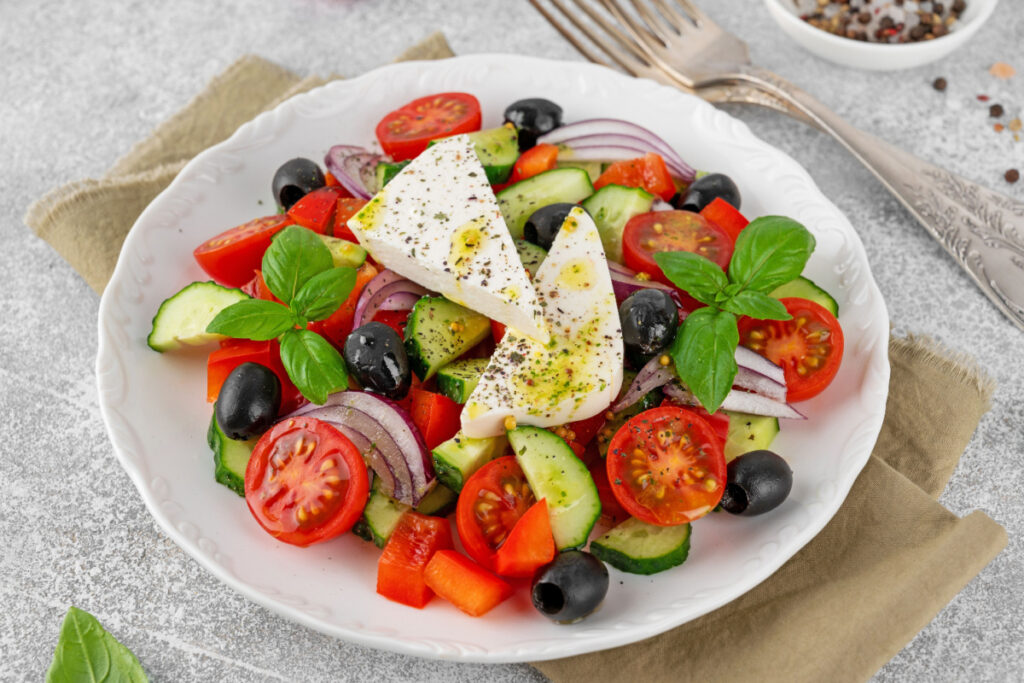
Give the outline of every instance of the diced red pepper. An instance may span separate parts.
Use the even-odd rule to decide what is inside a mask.
[[[351,292],[345,302],[332,314],[326,319],[309,323],[308,328],[320,334],[338,348],[343,347],[345,341],[352,330],[355,310],[360,295],[366,284],[378,274],[378,270],[372,265],[367,262],[357,270],[355,283]]]
[[[506,326],[498,321],[491,320],[492,337],[495,344],[499,344],[506,331]]]
[[[455,436],[461,426],[460,419],[462,406],[443,395],[413,387],[410,391],[411,403],[411,418],[423,437],[429,451],[445,441]]]
[[[409,510],[402,516],[387,543],[378,562],[377,592],[390,600],[418,608],[425,606],[433,596],[433,592],[424,579],[424,571],[436,552],[453,548],[452,536],[449,521],[444,518],[426,516]]]
[[[609,483],[605,459],[597,458],[588,469],[595,484],[601,505],[601,514],[603,521],[612,526],[626,520],[630,515],[622,506],[614,494]]]
[[[516,522],[505,541],[498,549],[495,556],[495,569],[498,574],[510,577],[531,577],[537,569],[553,560],[557,551],[551,527],[545,498],[530,507]]]
[[[558,147],[552,144],[542,143],[522,153],[516,162],[509,178],[509,185],[518,182],[555,168],[558,157]]]
[[[341,186],[339,182],[333,174],[328,171],[324,173],[325,181],[325,185],[328,187],[339,187]]]
[[[741,231],[748,225],[749,221],[736,209],[721,197],[717,197],[703,209],[700,213],[707,221],[717,226],[727,233],[734,243]]]
[[[670,199],[676,193],[676,188],[669,171],[662,157],[655,153],[648,153],[644,156],[634,159],[621,161],[611,164],[608,169],[593,183],[595,190],[610,184],[622,185],[628,187],[640,187],[666,201]]]
[[[333,231],[335,216],[339,199],[348,195],[342,187],[323,187],[307,194],[292,206],[287,213],[288,217],[297,224],[321,234],[329,234]]]
[[[567,424],[566,427],[574,433],[575,437],[573,440],[584,446],[588,445],[604,425],[606,421],[605,411],[602,411],[597,414],[589,418]]]
[[[466,557],[453,550],[441,550],[436,553],[427,565],[424,575],[427,586],[440,596],[471,616],[482,616],[509,597],[512,591],[511,585],[491,573]]]
[[[220,348],[209,355],[207,363],[207,402],[214,402],[217,398],[224,382],[233,369],[245,362],[255,362],[271,369],[281,382],[282,392],[279,415],[286,415],[307,402],[289,378],[280,358],[280,347],[277,340],[263,341],[254,341],[242,339],[229,339],[222,342]]]
[[[347,225],[349,219],[365,206],[368,200],[348,197],[342,197],[337,202],[336,210],[333,229],[333,236],[357,243],[359,242]]]
[[[395,330],[399,337],[403,337],[410,311],[387,311],[381,310],[374,315],[373,320],[384,324]]]

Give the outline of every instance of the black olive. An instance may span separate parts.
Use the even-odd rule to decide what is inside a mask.
[[[325,186],[325,177],[318,165],[309,159],[299,157],[289,160],[279,167],[275,173],[272,183],[272,189],[275,200],[280,208],[287,211],[298,201],[308,193]]]
[[[251,438],[261,434],[270,428],[277,416],[281,399],[281,382],[275,373],[265,366],[251,362],[245,362],[233,369],[223,383],[215,407],[216,418],[220,427],[229,438],[239,440]]]
[[[350,372],[364,389],[395,400],[403,398],[407,393],[411,384],[411,372],[407,354],[402,340],[394,329],[380,322],[369,322],[354,330],[345,341],[343,355]]]
[[[727,484],[720,503],[722,508],[728,512],[747,516],[759,515],[777,507],[789,496],[793,482],[792,471],[784,459],[773,452],[766,450],[758,450],[741,455],[729,463],[727,470]]]
[[[731,178],[723,174],[714,173],[703,176],[691,184],[684,195],[676,194],[672,199],[671,204],[678,209],[698,213],[702,210],[716,198],[721,198],[738,210],[741,208],[741,196],[738,188]]]
[[[524,224],[523,235],[526,240],[547,250],[550,249],[563,223],[571,210],[577,207],[577,204],[565,203],[555,203],[540,208],[533,212]]]
[[[666,349],[673,341],[679,325],[678,312],[676,305],[669,293],[658,289],[641,289],[628,296],[619,307],[619,311],[625,355],[626,359],[634,369],[639,369],[652,358]]]
[[[518,130],[519,151],[524,151],[535,146],[538,137],[547,133],[562,125],[562,107],[544,98],[530,98],[517,101],[508,106],[504,113],[504,120],[514,125]]]
[[[548,618],[561,623],[569,623],[580,620],[596,610],[603,600],[609,588],[609,577],[607,569],[601,561],[590,553],[578,550],[568,550],[558,554],[552,562],[538,570],[531,585],[531,597],[535,608]]]

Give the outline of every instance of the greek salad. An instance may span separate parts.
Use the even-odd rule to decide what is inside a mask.
[[[480,104],[471,93],[440,93],[412,101],[383,117],[375,129],[379,151],[347,144],[331,147],[322,164],[301,157],[285,161],[270,180],[279,211],[210,237],[193,254],[211,280],[190,283],[161,304],[147,342],[157,352],[208,344],[206,401],[213,405],[208,434],[215,480],[243,498],[257,523],[279,542],[307,547],[352,531],[380,550],[376,587],[380,596],[421,609],[437,594],[471,616],[481,616],[522,588],[542,615],[563,624],[594,612],[609,589],[608,565],[621,572],[649,575],[678,568],[688,557],[692,524],[708,514],[758,515],[784,504],[794,476],[784,457],[769,450],[783,420],[805,420],[798,403],[824,392],[839,370],[844,348],[836,300],[801,273],[816,243],[805,227],[786,217],[765,215],[749,222],[741,213],[741,191],[726,174],[695,172],[661,137],[632,122],[603,118],[564,123],[562,107],[546,99],[524,99],[507,106],[503,125],[483,130]]]

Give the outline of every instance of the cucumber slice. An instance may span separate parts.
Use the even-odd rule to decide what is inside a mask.
[[[440,516],[444,516],[453,511],[457,498],[457,494],[449,488],[438,483],[420,502],[415,509],[416,511],[426,515]]]
[[[375,173],[378,191],[384,187],[406,166],[410,163],[410,160],[396,162],[388,162],[382,161],[376,166]]]
[[[412,508],[408,504],[401,503],[380,492],[377,488],[378,478],[373,486],[362,516],[352,529],[353,533],[381,548],[385,546],[403,514]],[[454,505],[458,495],[444,486],[435,486],[414,510],[423,514],[439,516],[446,514],[446,510]]]
[[[160,352],[179,349],[184,345],[198,345],[226,338],[222,335],[205,332],[207,326],[220,311],[234,303],[251,298],[239,289],[223,287],[211,281],[191,283],[162,303],[153,319],[153,328],[147,339],[149,347]]]
[[[832,315],[838,318],[839,312],[839,305],[835,299],[811,280],[801,276],[776,288],[769,295],[777,299],[788,297],[795,297],[807,299],[820,305],[830,311]]]
[[[405,333],[405,345],[412,369],[421,380],[425,381],[431,377],[442,367],[450,363],[484,339],[490,332],[490,321],[487,317],[452,302],[442,297],[428,297],[420,299],[414,306],[409,316]]]
[[[547,252],[541,247],[523,239],[516,239],[515,244],[521,262],[532,278],[536,277],[538,269],[545,259]]]
[[[687,558],[690,545],[690,524],[666,527],[651,525],[631,517],[591,543],[590,550],[596,557],[623,572],[646,575],[658,573],[682,564]]]
[[[244,484],[245,472],[253,449],[258,439],[253,439],[241,441],[231,439],[225,435],[216,419],[216,411],[214,411],[207,435],[207,442],[213,452],[215,480],[232,490],[240,496],[245,497]]]
[[[554,539],[559,550],[582,547],[586,542],[591,531],[601,512],[601,506],[596,487],[587,467],[573,452],[563,439],[549,431],[524,425],[508,432],[509,441],[536,499],[546,499]]]
[[[504,453],[507,443],[506,436],[489,437],[477,439],[464,436],[460,431],[452,438],[435,447],[432,452],[432,457],[435,473],[440,483],[456,492],[461,491],[466,480],[482,466]]]
[[[333,263],[335,267],[345,267],[358,268],[363,265],[367,257],[367,251],[361,246],[355,243],[343,239],[321,234],[320,238],[328,248],[331,253]]]
[[[769,448],[779,431],[779,423],[777,418],[754,415],[743,413],[723,411],[729,416],[729,427],[724,452],[727,463],[747,452]]]
[[[513,239],[523,238],[523,226],[531,214],[541,207],[556,203],[577,203],[593,194],[593,186],[585,170],[574,168],[555,168],[509,186],[497,194],[498,203]]]
[[[439,392],[457,403],[464,404],[478,384],[481,375],[490,361],[486,358],[457,360],[441,368],[437,374],[437,384]]]
[[[493,185],[506,182],[519,155],[518,140],[518,133],[514,126],[507,125],[497,128],[470,133],[468,136],[475,146],[475,150],[485,170],[489,183]]]
[[[578,168],[586,171],[592,183],[596,182],[603,172],[602,163],[599,161],[563,161],[559,160],[556,165],[557,168]]]
[[[606,185],[584,201],[582,205],[594,220],[600,234],[607,258],[616,262],[622,263],[622,236],[625,225],[632,217],[650,211],[655,197],[643,189],[613,185]]]

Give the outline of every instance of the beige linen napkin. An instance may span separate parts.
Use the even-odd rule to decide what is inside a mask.
[[[992,386],[969,362],[951,357],[926,339],[892,339],[890,346],[892,374],[886,419],[874,453],[840,511],[818,536],[770,578],[740,598],[714,612],[660,636],[622,648],[534,665],[555,681],[699,681],[854,681],[868,678],[900,649],[1007,544],[1004,530],[980,511],[959,519],[936,502],[989,403]],[[315,77],[303,78],[255,56],[237,61],[182,110],[135,147],[102,179],[79,181],[53,191],[30,207],[25,221],[75,268],[98,293],[103,289],[114,268],[123,238],[141,211],[165,187],[192,156],[229,136],[238,126],[282,100],[326,82]],[[442,35],[435,34],[399,59],[427,59],[453,56]]]

